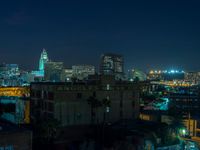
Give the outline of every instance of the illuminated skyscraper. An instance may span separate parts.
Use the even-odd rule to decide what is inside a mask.
[[[50,62],[45,63],[44,79],[45,81],[49,81],[60,82],[61,80],[62,72],[64,68],[64,66],[63,62],[54,62],[48,61]]]
[[[43,49],[43,50],[40,57],[39,64],[39,69],[40,71],[44,71],[44,67],[45,63],[47,63],[49,59],[48,60],[48,55],[45,49]]]
[[[124,77],[124,63],[123,56],[121,55],[113,54],[107,53],[109,54],[105,54],[101,56],[100,70],[100,74],[105,75],[114,75],[116,79],[123,79]]]

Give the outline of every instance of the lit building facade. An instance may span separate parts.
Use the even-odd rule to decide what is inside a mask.
[[[123,79],[124,77],[124,60],[122,55],[112,54],[111,54],[107,53],[109,54],[104,54],[101,56],[100,69],[100,74],[105,75],[114,75],[116,79]]]
[[[49,61],[47,52],[44,48],[43,50],[40,57],[39,64],[39,69],[40,71],[44,71],[45,63],[47,63]]]
[[[200,83],[200,72],[189,72],[185,73],[185,80],[191,84],[195,85],[199,85]]]
[[[73,70],[70,68],[66,68],[62,70],[61,77],[61,81],[64,82],[71,82],[73,77]]]
[[[33,73],[34,72],[28,72],[25,71],[21,72],[21,73],[20,77],[23,83],[22,85],[25,86],[29,85],[31,82],[34,82],[35,76]]]
[[[29,87],[1,87],[0,90],[0,107],[1,113],[0,118],[2,118],[10,122],[17,124],[26,124],[30,123],[30,100],[29,102],[30,92]]]
[[[147,77],[145,73],[138,69],[131,69],[133,70],[128,70],[128,80],[131,81],[139,80],[140,81],[144,81],[148,78]]]
[[[19,68],[17,64],[1,64],[0,67],[0,85],[3,86],[19,86],[21,84],[20,79],[20,73]]]
[[[62,70],[63,72],[64,67],[63,62],[47,62],[46,64],[45,62],[44,76],[44,80],[47,81],[60,82],[61,80]]]
[[[152,80],[171,80],[169,81],[176,80],[184,80],[185,73],[184,71],[176,70],[152,70],[148,73],[147,78],[147,79]]]
[[[94,75],[95,73],[95,67],[91,65],[73,65],[72,68],[73,73],[73,77],[78,79],[81,80],[85,79],[90,75]]]
[[[43,49],[40,56],[39,63],[39,70],[33,71],[31,73],[34,77],[36,81],[42,81],[44,77],[44,73],[45,65],[49,60],[47,51],[44,49]]]

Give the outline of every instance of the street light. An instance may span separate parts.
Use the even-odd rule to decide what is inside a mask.
[[[187,132],[185,128],[181,128],[180,130],[180,134],[183,136],[185,136]]]

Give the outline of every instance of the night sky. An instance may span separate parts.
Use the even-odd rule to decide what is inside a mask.
[[[53,0],[0,0],[0,62],[13,63],[17,63],[24,68],[29,69],[34,69],[38,68],[38,61],[42,48],[46,48],[52,61],[64,61],[66,67],[70,67],[73,64],[92,64],[98,66],[101,53],[109,52],[118,53],[124,55],[126,69],[134,67],[145,71],[151,68],[160,69],[175,68],[193,71],[194,70],[200,70],[200,2],[191,0],[159,0],[155,1],[151,0],[132,0],[128,1],[106,0],[93,0],[89,1],[85,0],[78,1],[74,0]]]

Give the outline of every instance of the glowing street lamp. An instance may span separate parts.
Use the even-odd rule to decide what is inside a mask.
[[[180,134],[183,136],[184,136],[188,133],[187,132],[185,128],[181,128],[180,130]]]

